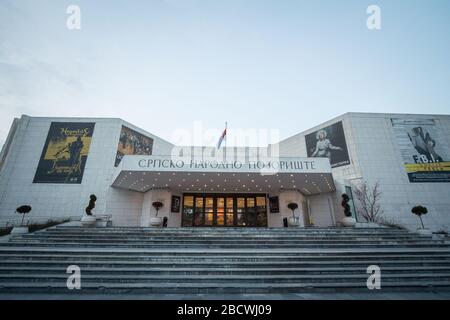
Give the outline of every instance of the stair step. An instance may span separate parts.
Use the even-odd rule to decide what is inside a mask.
[[[77,265],[81,268],[83,292],[98,293],[132,292],[151,293],[265,293],[312,292],[319,290],[367,290],[366,283],[368,276],[366,270],[369,265],[381,266],[382,287],[391,290],[445,288],[450,289],[450,243],[444,239],[424,237],[402,230],[383,228],[376,229],[314,228],[299,229],[285,228],[160,228],[86,228],[58,226],[26,235],[11,236],[9,241],[0,243],[0,292],[32,292],[71,293],[66,287],[67,274],[65,269],[70,265]]]

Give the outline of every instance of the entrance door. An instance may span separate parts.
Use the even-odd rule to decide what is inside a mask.
[[[216,214],[215,225],[218,226],[225,226],[225,198],[223,197],[217,197],[216,200]]]
[[[267,227],[267,218],[266,195],[262,194],[185,194],[183,201],[183,209],[182,226],[229,227]]]

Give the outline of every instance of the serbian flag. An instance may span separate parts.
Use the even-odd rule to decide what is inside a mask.
[[[220,149],[222,142],[226,139],[227,129],[227,124],[225,124],[225,128],[223,132],[218,141],[217,145],[217,149]]]

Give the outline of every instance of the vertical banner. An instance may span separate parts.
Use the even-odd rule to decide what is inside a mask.
[[[171,199],[171,212],[174,213],[178,213],[180,212],[181,198],[180,196],[172,196]]]
[[[342,122],[338,122],[336,123],[309,134],[305,136],[307,152],[307,157],[321,157],[328,158],[330,161],[331,167],[334,168],[350,164],[350,162]]]
[[[449,146],[443,135],[436,126],[434,119],[391,119],[391,121],[396,141],[401,153],[405,170],[408,175],[409,181],[413,183],[440,182],[450,182],[450,157]]]
[[[94,129],[95,123],[80,123],[76,122],[72,123],[52,122],[47,137],[33,182],[34,183],[54,183],[77,184],[81,183]]]
[[[280,212],[279,205],[279,197],[277,196],[272,196],[274,197],[269,197],[269,209],[270,213],[278,213]]]
[[[129,128],[122,126],[116,155],[115,164],[115,168],[119,165],[124,155],[152,155],[153,139],[145,136]]]

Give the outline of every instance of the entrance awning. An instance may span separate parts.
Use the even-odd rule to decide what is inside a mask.
[[[125,156],[114,174],[113,187],[140,192],[146,192],[153,189],[168,189],[181,192],[252,192],[271,193],[283,190],[297,190],[306,195],[310,195],[335,191],[329,160],[325,158],[266,158],[253,161],[221,160],[214,158],[204,158],[200,159],[188,157],[154,156]]]

